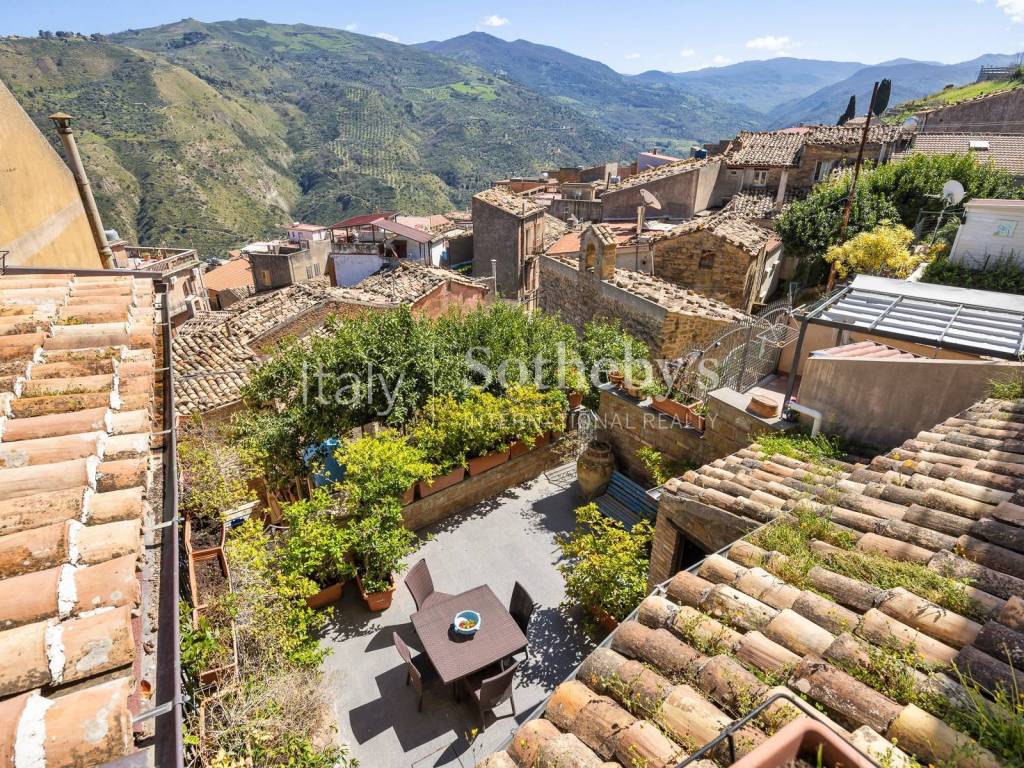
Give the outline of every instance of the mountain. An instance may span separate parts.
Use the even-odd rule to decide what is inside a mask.
[[[845,79],[823,87],[808,96],[781,104],[768,112],[768,122],[771,127],[783,127],[803,122],[832,124],[844,110],[850,95],[856,94],[859,114],[863,114],[869,101],[873,82],[888,77],[892,82],[890,105],[919,98],[940,90],[948,84],[960,85],[974,81],[982,65],[1009,65],[1017,60],[1017,55],[987,54],[972,60],[949,65],[900,59],[877,65],[864,67]]]
[[[779,57],[771,59],[741,62],[725,66],[675,73],[653,70],[631,77],[634,82],[656,83],[673,86],[692,94],[730,104],[741,104],[764,114],[780,104],[803,98],[823,87],[847,78],[866,65],[860,63]]]
[[[684,150],[695,140],[712,140],[748,128],[757,128],[764,116],[742,104],[741,100],[721,101],[709,94],[678,88],[671,82],[625,76],[599,62],[552,47],[521,40],[507,41],[482,32],[473,32],[453,39],[417,44],[420,49],[466,63],[520,83],[580,112],[607,128],[640,143]]]
[[[504,175],[620,157],[634,152],[637,147],[570,108],[505,78],[412,47],[332,29],[241,20],[208,24],[188,19],[176,23],[97,39],[9,39],[0,41],[0,75],[44,132],[57,144],[47,115],[59,109],[74,114],[82,152],[93,179],[104,220],[128,239],[151,243],[192,243],[206,255],[278,232],[286,222],[301,218],[330,224],[348,214],[390,207],[413,213],[437,212],[467,205],[472,194]]]

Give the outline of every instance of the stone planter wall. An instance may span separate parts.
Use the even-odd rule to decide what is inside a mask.
[[[476,476],[468,476],[460,483],[414,502],[402,509],[405,526],[414,531],[446,518],[453,514],[493,497],[512,487],[534,478],[549,469],[564,463],[556,444],[535,449]]]

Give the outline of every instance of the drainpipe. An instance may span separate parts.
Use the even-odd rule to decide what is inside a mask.
[[[72,116],[59,112],[49,116],[56,127],[67,156],[68,162],[76,183],[102,264],[105,269],[113,269],[113,255],[107,240],[98,209],[96,205],[82,160],[78,150],[75,138],[70,126]]]
[[[811,437],[817,436],[820,431],[823,415],[820,411],[801,404],[791,401],[788,404],[788,409],[811,417],[813,420],[811,432]]]

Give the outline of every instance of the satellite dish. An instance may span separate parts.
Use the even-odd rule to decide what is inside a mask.
[[[942,190],[942,196],[948,205],[956,205],[962,201],[965,196],[965,191],[963,186],[959,181],[952,179],[944,183]]]
[[[646,189],[641,189],[640,192],[645,205],[656,210],[661,210],[661,204],[655,196]]]

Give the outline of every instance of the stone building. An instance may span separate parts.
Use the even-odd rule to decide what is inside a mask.
[[[724,165],[714,189],[711,205],[720,205],[739,192],[749,192],[772,195],[779,207],[788,199],[804,195],[816,184],[827,179],[834,170],[854,163],[858,154],[863,128],[848,126],[803,126],[768,132],[741,132],[724,153]],[[865,159],[880,163],[888,160],[906,138],[900,126],[877,125],[870,127],[864,155]]]
[[[497,187],[479,193],[472,198],[473,240],[473,276],[480,278],[492,277],[492,259],[495,263],[496,290],[503,297],[532,303],[537,289],[537,256],[544,247],[546,221],[543,207],[527,197],[517,196],[505,188]]]
[[[919,121],[917,132],[921,134],[946,133],[966,133],[980,129],[988,133],[1001,134],[1024,134],[1024,87],[1016,89],[994,93],[920,112],[915,115]]]
[[[324,274],[331,245],[330,239],[319,239],[298,243],[275,241],[253,243],[242,249],[241,253],[250,263],[256,292],[271,290],[301,283],[318,278]]]
[[[647,343],[655,357],[673,359],[689,348],[709,343],[729,326],[745,317],[744,313],[716,300],[650,275],[616,267],[616,241],[613,233],[605,225],[589,225],[582,234],[579,255],[575,257],[541,256],[540,307],[547,311],[560,313],[565,320],[580,330],[591,319],[618,320],[625,330]]]
[[[1018,183],[1024,182],[1024,136],[1015,134],[935,132],[937,133],[916,133],[909,146],[902,152],[895,155],[893,159],[903,159],[915,154],[939,155],[970,154],[983,163],[990,163],[1014,176]],[[1024,128],[1024,120],[1019,124]]]
[[[751,219],[730,211],[692,220],[654,237],[654,274],[674,284],[688,288],[748,312],[757,304],[762,304],[775,289],[782,252],[782,243],[772,232],[758,225]]]
[[[720,159],[686,159],[642,172],[609,186],[601,195],[603,221],[632,220],[637,219],[637,207],[644,203],[640,190],[645,190],[654,195],[662,205],[658,212],[648,209],[648,214],[675,220],[686,220],[708,207],[719,171]]]

